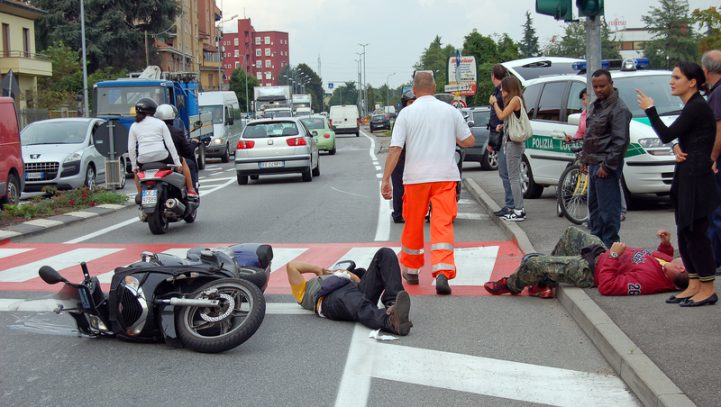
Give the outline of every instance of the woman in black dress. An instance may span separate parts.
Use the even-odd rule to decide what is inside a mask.
[[[654,101],[640,90],[637,90],[637,99],[640,107],[644,109],[661,141],[667,144],[677,138],[681,150],[686,154],[684,159],[677,160],[671,191],[671,198],[674,205],[679,250],[685,266],[688,272],[689,282],[687,289],[669,298],[666,302],[675,303],[685,307],[715,304],[719,300],[714,288],[715,266],[710,240],[706,237],[710,214],[721,202],[715,183],[712,168],[711,153],[715,137],[715,119],[711,109],[699,92],[705,85],[705,78],[702,68],[693,62],[680,62],[675,67],[672,73],[670,82],[672,94],[682,100],[684,107],[679,116],[670,126],[666,126],[661,120],[654,106]]]

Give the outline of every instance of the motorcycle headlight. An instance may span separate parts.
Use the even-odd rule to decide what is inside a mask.
[[[139,283],[140,283],[138,279],[131,275],[129,275],[124,278],[124,282],[126,286],[130,287],[137,291],[139,287]]]
[[[76,161],[80,161],[82,157],[82,151],[78,151],[69,155],[64,159],[63,163],[71,162]]]

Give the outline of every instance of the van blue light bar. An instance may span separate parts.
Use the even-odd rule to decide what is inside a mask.
[[[572,69],[578,71],[585,71],[587,68],[587,61],[583,60],[584,61],[579,61],[575,62],[571,65]],[[609,61],[607,60],[602,60],[601,63],[601,68],[604,69],[608,69],[610,65]]]

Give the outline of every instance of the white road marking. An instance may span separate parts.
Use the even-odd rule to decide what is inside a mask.
[[[342,256],[335,261],[337,262],[343,260],[351,260],[355,262],[357,267],[365,268],[369,267],[371,261],[376,253],[381,247],[380,245],[376,247],[354,247],[349,250]],[[390,247],[396,254],[400,251],[400,247]],[[336,263],[331,264],[327,266],[329,267]]]
[[[19,249],[0,249],[0,258],[12,257],[13,256],[30,250],[32,250],[28,248],[24,249],[21,249],[17,248]]]
[[[489,246],[487,247],[461,248],[454,249],[454,256],[456,267],[456,277],[448,282],[453,286],[479,286],[490,280],[499,250],[499,246]],[[435,286],[435,280],[431,283]]]
[[[392,209],[390,200],[386,200],[379,194],[379,204],[378,217],[375,237],[374,238],[375,241],[388,241],[390,238],[390,226]],[[381,183],[379,183],[378,191],[380,191],[380,187]]]
[[[374,341],[368,338],[370,330],[359,324],[355,324],[350,344],[344,369],[338,391],[335,403],[335,407],[365,407],[367,403],[375,358],[373,352],[376,347]]]
[[[115,248],[80,248],[23,265],[0,271],[0,282],[24,282],[32,279],[38,277],[38,271],[41,266],[48,265],[59,271],[66,268],[75,266],[79,267],[80,262],[88,262],[117,252],[123,249]]]
[[[363,195],[346,191],[341,190],[335,187],[331,187],[331,189],[337,192],[338,192],[362,198],[368,198],[367,195]]]
[[[70,244],[83,242],[91,239],[108,233],[134,223],[139,222],[138,216],[127,220],[86,235],[64,242]],[[207,190],[201,190],[199,194],[201,197],[206,196],[216,191],[232,184],[235,182],[235,178],[229,177],[226,182],[218,186],[215,186]]]
[[[473,204],[474,205],[478,205],[476,201],[469,199],[460,199],[457,203],[460,205],[469,205]]]
[[[309,249],[306,248],[274,248],[273,251],[272,272],[274,272],[285,266],[287,263],[296,258]]]
[[[458,213],[456,217],[457,219],[470,220],[479,220],[490,219],[489,215],[477,213]]]

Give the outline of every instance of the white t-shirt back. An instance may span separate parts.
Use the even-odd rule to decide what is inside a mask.
[[[132,164],[136,165],[137,162],[146,163],[163,160],[170,154],[176,166],[181,164],[170,133],[166,124],[162,121],[149,115],[140,122],[134,122],[131,126],[129,132],[128,146],[129,156]],[[135,152],[140,152],[137,156]]]
[[[411,105],[401,110],[394,125],[390,146],[405,148],[406,152],[405,165],[403,179],[403,184],[413,184],[433,182],[460,181],[460,174],[455,161],[455,152],[456,140],[461,141],[472,135],[470,130],[459,110],[454,107],[431,96],[422,96]]]

